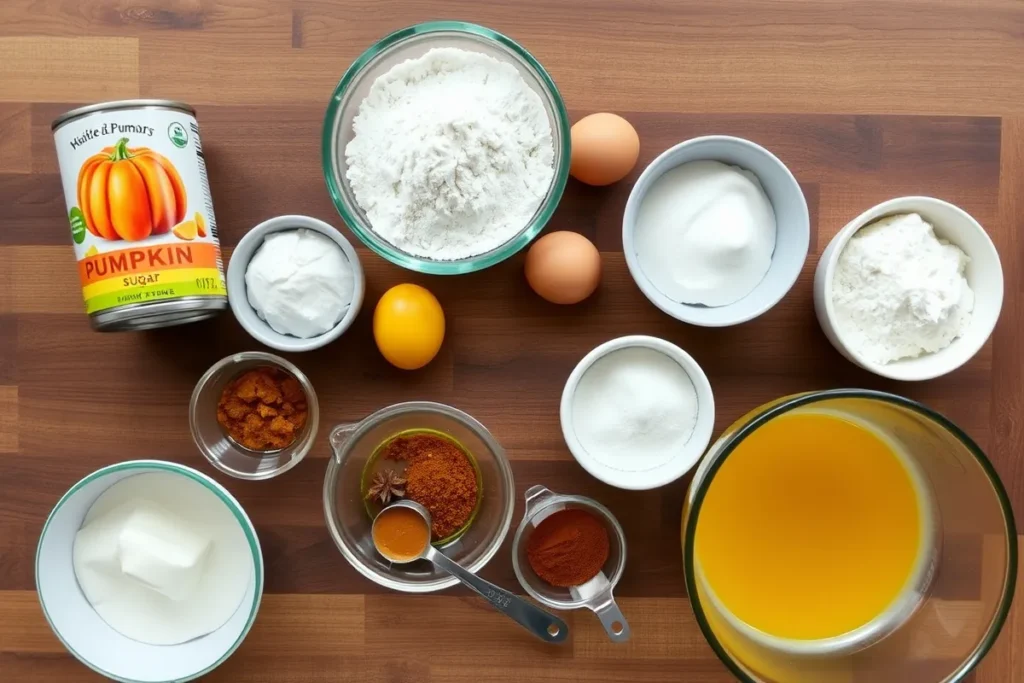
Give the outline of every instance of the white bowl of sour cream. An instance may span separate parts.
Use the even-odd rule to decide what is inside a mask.
[[[60,499],[44,525],[36,553],[36,586],[45,617],[62,644],[87,667],[113,680],[142,683],[192,680],[205,675],[225,661],[240,645],[254,622],[262,598],[264,570],[261,551],[254,527],[237,501],[217,482],[192,468],[164,461],[141,460],[121,463],[98,470],[78,482]]]
[[[251,229],[240,241],[233,251],[227,272],[227,287],[230,306],[237,320],[252,337],[269,347],[282,351],[299,352],[320,348],[340,337],[353,323],[361,307],[365,286],[365,277],[356,251],[340,232],[325,222],[308,216],[286,215],[269,219]]]
[[[645,296],[662,311],[679,320],[700,326],[719,327],[744,323],[766,312],[788,293],[802,270],[809,249],[810,225],[807,204],[799,184],[785,165],[771,152],[748,140],[726,136],[705,136],[683,142],[662,153],[644,170],[631,191],[623,217],[623,246],[629,272]]]

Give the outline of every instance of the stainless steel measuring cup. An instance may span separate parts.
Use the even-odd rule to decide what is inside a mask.
[[[374,528],[380,518],[396,507],[404,507],[416,512],[423,519],[427,529],[427,539],[422,551],[417,557],[397,558],[383,551],[377,544],[375,529],[371,530],[374,545],[379,553],[393,563],[403,564],[422,559],[428,560],[436,567],[450,574],[477,593],[499,611],[518,623],[537,637],[549,643],[562,643],[568,638],[568,626],[563,620],[539,608],[516,595],[505,590],[475,575],[445,555],[430,543],[429,532],[431,525],[431,517],[429,511],[422,505],[410,500],[402,500],[394,503],[380,512],[374,520]]]
[[[626,558],[626,541],[622,528],[612,513],[600,503],[587,497],[555,493],[542,486],[534,486],[526,491],[526,511],[514,537],[512,554],[514,571],[523,588],[537,601],[552,608],[564,610],[587,608],[597,615],[610,639],[615,642],[624,642],[630,639],[629,625],[613,599],[613,589],[623,574]],[[585,584],[569,588],[551,586],[536,575],[526,558],[526,550],[530,536],[538,525],[551,514],[565,509],[582,509],[592,513],[606,525],[610,542],[609,555],[600,573]]]

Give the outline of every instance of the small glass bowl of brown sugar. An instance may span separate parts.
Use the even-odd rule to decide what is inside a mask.
[[[190,402],[190,427],[196,445],[206,458],[220,471],[240,479],[259,480],[272,478],[296,466],[312,447],[317,431],[319,416],[317,397],[309,380],[295,365],[277,355],[261,352],[242,352],[226,357],[212,366],[197,383]]]

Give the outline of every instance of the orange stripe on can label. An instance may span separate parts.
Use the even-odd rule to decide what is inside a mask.
[[[78,262],[79,276],[83,286],[110,278],[133,274],[187,268],[218,267],[220,252],[218,245],[210,243],[178,244],[173,243],[166,243],[158,245],[137,247],[102,253],[87,257]]]

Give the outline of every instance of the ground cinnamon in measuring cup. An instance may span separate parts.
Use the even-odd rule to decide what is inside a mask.
[[[545,519],[536,527],[527,544],[527,560],[537,576],[553,586],[570,587],[584,584],[599,573],[608,557],[610,544],[607,529],[601,520],[588,511],[580,509],[566,509],[554,513]]]
[[[465,452],[455,443],[442,437],[431,434],[415,434],[396,438],[386,445],[382,454],[384,458],[408,462],[403,475],[406,480],[405,497],[426,507],[431,515],[433,536],[435,540],[444,539],[460,529],[468,521],[476,506],[478,493],[476,473]]]

